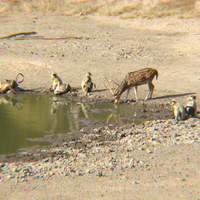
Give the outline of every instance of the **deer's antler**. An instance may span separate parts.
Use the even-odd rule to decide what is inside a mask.
[[[115,80],[111,80],[118,86],[120,85],[115,77],[112,78]]]
[[[113,96],[114,94],[110,86],[109,80],[108,80],[106,76],[105,78],[108,83],[108,88],[105,86],[106,88],[110,90]]]

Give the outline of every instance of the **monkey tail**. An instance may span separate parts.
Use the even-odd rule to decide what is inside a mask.
[[[24,75],[22,73],[18,73],[16,77],[16,81],[18,84],[23,82],[24,80]],[[17,80],[19,76],[20,74],[22,76],[22,80],[18,82]]]

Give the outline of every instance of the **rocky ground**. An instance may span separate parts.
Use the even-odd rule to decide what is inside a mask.
[[[101,102],[114,100],[111,94],[106,88],[105,76],[111,79],[116,79],[120,82],[125,76],[127,72],[147,67],[157,68],[159,75],[158,80],[154,80],[155,89],[152,101],[155,105],[162,105],[166,107],[170,100],[175,98],[186,106],[186,100],[190,94],[196,94],[198,102],[200,91],[199,87],[200,81],[199,69],[200,61],[199,41],[200,37],[199,18],[181,19],[174,17],[154,19],[129,19],[123,20],[113,17],[87,16],[41,16],[21,14],[11,15],[3,14],[1,18],[1,36],[23,31],[36,31],[38,36],[21,37],[6,39],[1,39],[0,64],[0,81],[6,78],[11,79],[20,71],[25,75],[25,81],[19,86],[25,89],[30,89],[35,92],[46,93],[51,83],[50,76],[53,70],[58,73],[65,83],[69,83],[76,91],[78,99],[84,101],[88,99]],[[173,119],[164,120],[160,119],[140,124],[131,124],[123,126],[104,124],[98,124],[89,128],[78,130],[79,137],[75,137],[76,132],[71,133],[72,137],[67,140],[64,135],[56,140],[53,145],[45,148],[39,148],[30,152],[25,151],[17,154],[7,155],[0,155],[0,199],[185,199],[199,199],[199,142],[200,124],[198,116],[178,123]],[[86,98],[80,88],[81,82],[87,71],[91,71],[93,80],[98,87],[90,96]],[[140,102],[142,102],[147,92],[146,86],[140,86],[138,90]],[[134,92],[130,92],[129,103],[135,103]],[[126,98],[122,95],[121,102]],[[111,85],[114,90],[115,85]]]
[[[84,137],[77,140],[73,140],[69,142],[62,142],[62,145],[57,145],[53,147],[42,149],[34,153],[23,152],[16,155],[7,155],[1,157],[1,172],[0,176],[4,197],[12,197],[16,193],[15,189],[19,192],[28,190],[30,189],[21,188],[23,183],[31,184],[31,193],[26,194],[26,198],[39,198],[37,193],[33,193],[33,190],[38,190],[41,184],[48,185],[50,181],[54,186],[54,182],[59,185],[59,178],[65,186],[65,182],[70,185],[71,180],[78,180],[75,185],[79,182],[79,194],[72,193],[66,190],[63,194],[55,190],[53,194],[47,190],[41,199],[51,199],[55,198],[62,199],[68,198],[73,200],[76,196],[81,199],[106,197],[104,199],[111,198],[127,199],[134,198],[159,198],[163,199],[170,198],[177,199],[190,197],[195,198],[199,196],[198,184],[199,176],[199,162],[198,158],[199,154],[200,123],[199,119],[191,119],[177,123],[174,120],[159,120],[148,122],[138,125],[134,124],[120,127],[115,127],[111,125],[103,126],[93,129],[80,131],[84,132]],[[156,193],[151,192],[144,194],[140,193],[147,188],[152,188]],[[103,190],[87,186],[95,183]],[[89,181],[95,177],[100,177],[92,183]],[[6,192],[11,185],[14,185],[9,193]],[[84,177],[87,184],[85,185],[81,181]],[[120,186],[114,187],[118,182],[122,182]],[[108,181],[113,183],[110,185],[104,184]],[[23,195],[18,194],[16,198],[21,198]],[[103,142],[98,142],[101,136]],[[137,192],[139,186],[141,191]],[[137,191],[135,194],[132,189]],[[107,189],[103,186],[107,185]],[[85,196],[86,190],[88,194]],[[57,186],[62,188],[64,186]]]
[[[117,176],[123,175],[127,169],[140,170],[150,170],[154,167],[151,160],[154,159],[155,151],[162,146],[166,146],[170,147],[174,145],[191,144],[199,142],[200,134],[200,121],[197,119],[189,119],[189,120],[177,123],[175,120],[160,120],[148,122],[138,125],[134,124],[115,128],[112,125],[102,126],[98,128],[87,130],[79,130],[84,133],[83,137],[78,139],[67,142],[62,141],[62,145],[55,145],[58,147],[52,147],[45,149],[38,150],[38,152],[32,153],[21,152],[16,155],[6,155],[1,157],[1,180],[5,182],[11,179],[15,179],[16,182],[27,181],[33,179],[43,178],[55,176],[82,176],[86,174],[95,174],[98,176],[104,176],[111,175],[113,171],[117,171]],[[135,151],[141,151],[149,157],[145,160],[141,160],[135,153]]]

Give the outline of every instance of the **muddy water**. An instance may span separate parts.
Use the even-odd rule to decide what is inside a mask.
[[[151,114],[154,113],[159,113],[159,110],[155,111],[155,108],[148,107],[144,105],[122,104],[116,107],[113,103],[90,104],[79,102],[74,102],[62,97],[46,96],[48,95],[19,94],[21,95],[14,96],[0,95],[0,154],[13,153],[20,149],[37,145],[47,145],[47,142],[42,142],[34,141],[33,138],[38,138],[42,137],[46,134],[68,133],[70,131],[79,129],[100,121],[107,123],[115,123],[122,125],[129,123],[140,123],[146,120],[151,120],[159,117]]]

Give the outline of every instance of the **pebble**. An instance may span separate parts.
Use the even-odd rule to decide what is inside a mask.
[[[169,146],[187,143],[200,142],[200,123],[199,119],[190,119],[186,121],[177,122],[171,119],[169,120],[159,120],[143,123],[143,124],[126,127],[125,126],[119,127],[105,126],[88,131],[92,134],[84,134],[83,138],[78,140],[77,142],[84,145],[86,141],[88,146],[78,149],[70,146],[64,145],[41,150],[37,154],[30,154],[30,156],[35,157],[41,154],[41,156],[45,154],[44,158],[37,161],[21,162],[16,162],[10,163],[4,162],[0,163],[0,181],[7,181],[8,179],[12,179],[21,182],[33,179],[45,178],[53,176],[82,176],[87,174],[94,173],[99,177],[103,176],[106,172],[118,170],[126,171],[127,170],[151,170],[147,161],[144,161],[136,159],[130,153],[136,149],[152,155],[149,159],[154,159],[153,154],[157,144]],[[101,134],[106,136],[117,135],[114,141],[109,141],[103,142],[97,140],[101,136],[95,134]],[[25,153],[16,156],[20,159],[23,157],[29,155]],[[6,155],[7,160],[8,159],[15,155]],[[66,143],[69,144],[74,145],[74,141]],[[63,157],[60,155],[65,155],[67,153],[68,157]],[[50,157],[47,156],[49,153]]]

